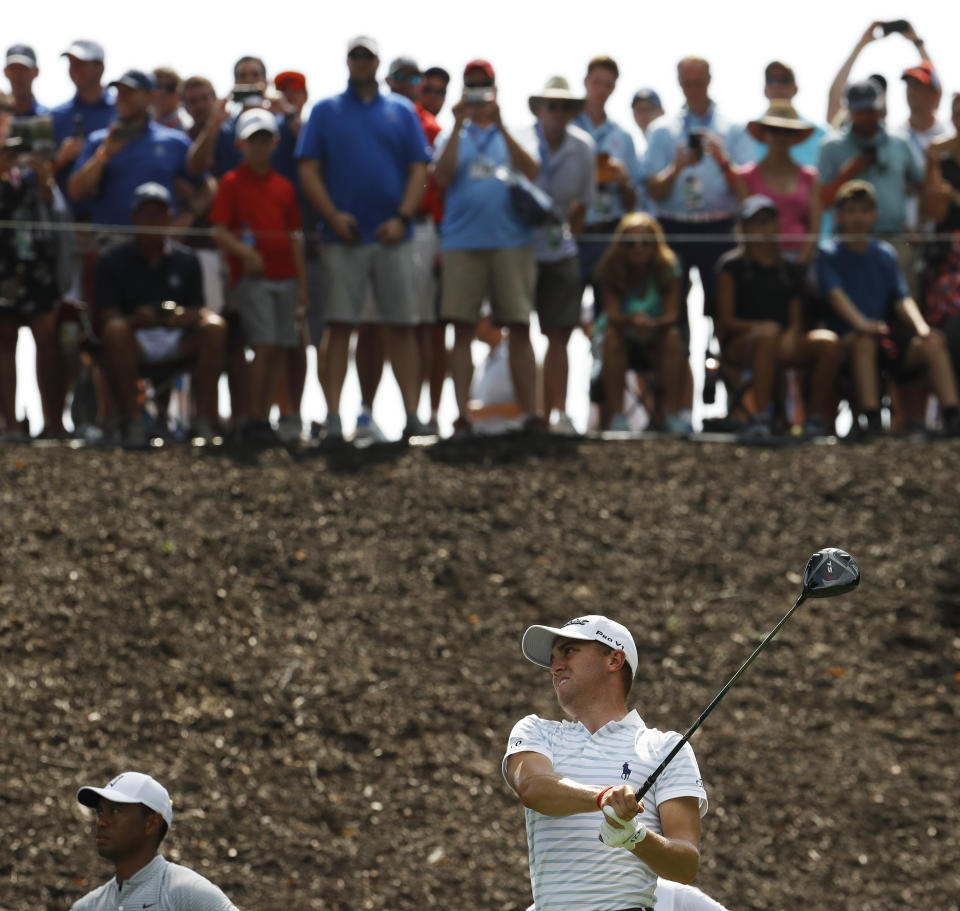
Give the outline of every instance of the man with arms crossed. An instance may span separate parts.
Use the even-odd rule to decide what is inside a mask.
[[[167,790],[150,776],[137,772],[123,772],[102,788],[82,787],[77,794],[78,802],[96,811],[95,837],[98,854],[115,865],[115,877],[77,901],[70,911],[113,911],[118,908],[150,908],[154,911],[236,911],[236,907],[219,888],[199,874],[183,866],[170,863],[157,850],[173,820],[172,804]]]
[[[658,876],[687,884],[695,878],[699,863],[700,818],[707,810],[707,798],[691,747],[686,743],[638,807],[634,791],[660,763],[680,735],[646,727],[636,710],[628,711],[625,701],[638,667],[638,652],[632,636],[624,626],[604,616],[592,615],[571,620],[562,627],[532,626],[523,634],[522,651],[531,662],[550,669],[559,705],[574,721],[555,722],[529,714],[512,729],[503,763],[504,776],[525,806],[532,892],[538,911],[617,911],[653,907]],[[605,808],[616,814],[611,820]]]

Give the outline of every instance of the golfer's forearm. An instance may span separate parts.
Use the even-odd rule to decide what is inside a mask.
[[[570,779],[555,775],[528,775],[516,789],[523,805],[544,815],[557,817],[598,811],[597,796],[603,789],[590,786],[582,785]]]
[[[700,857],[698,848],[690,842],[682,839],[668,838],[648,830],[647,836],[634,849],[631,853],[663,878],[682,883],[691,883],[697,875]]]

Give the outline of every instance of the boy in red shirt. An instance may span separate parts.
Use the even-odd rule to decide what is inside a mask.
[[[246,342],[255,352],[250,374],[252,435],[269,435],[269,415],[284,359],[282,349],[300,346],[300,325],[309,307],[301,217],[294,185],[272,169],[271,158],[279,137],[276,116],[263,108],[252,108],[237,119],[236,138],[245,160],[223,176],[209,216],[218,246],[226,253],[230,274],[230,299],[240,316]]]

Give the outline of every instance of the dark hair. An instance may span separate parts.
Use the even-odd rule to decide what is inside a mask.
[[[587,76],[596,68],[604,68],[612,73],[615,79],[619,79],[619,69],[617,64],[612,57],[604,55],[593,57],[588,63],[587,70]]]
[[[209,90],[212,94],[216,95],[214,87],[211,81],[205,77],[201,76],[192,76],[183,81],[183,91],[185,92],[190,89],[201,88]]]
[[[169,828],[167,822],[161,817],[161,821],[155,848],[159,848],[167,833]],[[145,819],[152,815],[161,815],[157,812],[144,804],[140,804],[141,810]]]
[[[621,681],[623,685],[623,690],[624,700],[627,697],[632,687],[634,679],[634,672],[627,660],[624,652],[624,662],[621,668]],[[614,649],[600,642],[594,643],[604,650],[603,654],[608,654],[613,653]]]
[[[261,70],[262,78],[266,80],[266,67],[264,62],[261,58],[247,55],[242,57],[237,60],[234,66],[234,80],[238,78],[237,73],[239,68],[242,64],[252,62],[257,64]]]
[[[426,78],[439,78],[444,80],[447,85],[450,81],[450,75],[446,70],[439,66],[432,66],[424,71],[423,76]]]

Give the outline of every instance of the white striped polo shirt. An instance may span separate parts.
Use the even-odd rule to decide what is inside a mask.
[[[152,861],[123,883],[120,889],[115,877],[73,904],[71,911],[160,911],[237,911],[236,907],[219,888],[201,875],[186,867],[168,862],[162,855],[157,855]]]
[[[625,850],[608,848],[598,838],[602,815],[599,811],[554,818],[525,808],[531,884],[537,911],[611,911],[655,904],[656,873]],[[556,772],[583,785],[602,787],[627,783],[638,789],[680,738],[680,734],[648,728],[634,709],[621,720],[609,722],[592,735],[581,723],[557,722],[530,715],[520,720],[512,729],[503,763],[504,776],[509,755],[530,750],[548,757]],[[697,796],[701,816],[707,812],[708,800],[691,746],[686,743],[645,796],[641,820],[651,830],[662,834],[657,806],[668,799]]]

